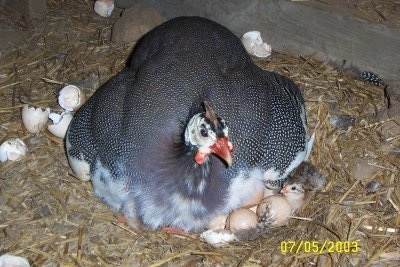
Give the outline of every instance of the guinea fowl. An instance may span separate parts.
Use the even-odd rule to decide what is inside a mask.
[[[310,147],[306,132],[306,120],[303,99],[298,88],[292,81],[277,74],[262,70],[254,64],[238,38],[226,28],[210,20],[198,17],[179,17],[168,21],[146,34],[137,45],[126,68],[100,87],[74,117],[66,137],[66,147],[70,165],[76,176],[84,180],[91,180],[96,195],[111,207],[125,216],[129,224],[137,229],[143,227],[153,229],[164,227],[175,227],[187,231],[202,231],[214,217],[225,215],[239,207],[257,191],[264,190],[265,183],[273,183],[286,177],[288,173],[304,160]]]

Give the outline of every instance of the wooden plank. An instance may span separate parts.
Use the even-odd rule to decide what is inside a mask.
[[[47,5],[46,0],[2,0],[0,3],[3,6],[13,11],[16,11],[23,14],[25,20],[28,21],[34,18],[40,18],[45,15],[45,14],[47,10]]]
[[[240,36],[245,32],[252,30],[259,30],[262,34],[264,41],[268,42],[275,51],[289,50],[298,54],[310,54],[316,52],[317,58],[326,61],[331,61],[340,65],[345,61],[345,66],[353,66],[361,70],[367,70],[377,73],[387,82],[400,85],[400,29],[392,28],[363,21],[349,14],[337,12],[286,0],[224,0],[220,1],[202,0],[142,0],[142,2],[151,5],[167,18],[185,15],[197,15],[212,19],[226,26]]]

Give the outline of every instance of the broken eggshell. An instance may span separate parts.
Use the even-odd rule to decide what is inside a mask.
[[[48,125],[47,128],[49,132],[58,137],[64,139],[68,128],[71,121],[73,117],[72,114],[68,113],[56,114],[58,113],[50,113],[49,118],[53,121],[53,125]]]
[[[31,107],[30,108],[28,104],[25,104],[21,110],[22,120],[24,126],[29,133],[38,134],[45,125],[47,121],[49,116],[50,110],[49,108],[43,109],[41,108]]]
[[[221,229],[215,230],[210,229],[202,233],[200,236],[204,241],[214,246],[215,247],[221,247],[224,245],[237,239],[235,234],[230,231],[225,229]]]
[[[13,161],[15,161],[19,159],[24,156],[28,150],[27,146],[25,144],[21,139],[17,138],[13,138],[7,140],[1,144],[0,149],[0,162],[4,162],[8,160]]]
[[[5,254],[0,256],[0,267],[30,267],[30,265],[27,259],[22,257],[10,255],[9,254]]]
[[[112,0],[97,0],[94,5],[94,11],[99,15],[103,17],[109,17],[111,14],[114,8],[114,1]]]
[[[252,31],[245,33],[241,38],[242,43],[249,54],[260,58],[264,58],[270,56],[272,51],[272,50],[271,46],[266,43],[264,43],[261,37],[261,33],[258,31]]]
[[[86,101],[86,97],[83,91],[77,87],[73,85],[68,85],[66,86],[60,90],[58,98],[58,102],[60,106],[64,109],[68,111],[75,111],[79,109],[85,102]]]

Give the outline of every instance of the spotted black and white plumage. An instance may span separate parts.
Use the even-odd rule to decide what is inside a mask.
[[[280,179],[276,180],[268,180],[265,182],[265,186],[269,189],[272,190],[276,190],[282,188],[283,185],[286,179]]]
[[[207,19],[196,17],[181,17],[170,20],[146,34],[137,45],[126,68],[100,87],[74,117],[66,136],[66,147],[70,164],[75,174],[82,179],[91,180],[96,195],[113,208],[123,214],[131,225],[136,226],[141,223],[153,230],[164,226],[177,227],[187,231],[200,231],[216,216],[226,214],[239,207],[269,180],[274,181],[285,178],[287,174],[304,160],[310,147],[306,132],[306,118],[303,99],[299,89],[292,81],[278,74],[262,70],[254,64],[238,38],[224,27]],[[232,165],[228,167],[219,157],[212,155],[202,164],[197,164],[193,159],[197,148],[185,143],[185,129],[193,116],[204,111],[204,101],[212,102],[216,112],[229,126],[229,139],[235,148]]]
[[[381,78],[377,75],[371,72],[367,71],[363,71],[361,74],[361,77],[364,81],[369,82],[377,86],[385,85],[385,84],[382,78]]]

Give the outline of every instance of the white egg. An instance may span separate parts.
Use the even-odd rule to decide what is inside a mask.
[[[112,0],[97,0],[94,5],[94,11],[99,15],[103,17],[109,17],[111,14],[114,8],[114,1]]]
[[[65,113],[59,114],[55,113],[51,113],[49,117],[53,122],[53,125],[48,125],[47,129],[48,127],[49,132],[58,137],[64,139],[68,128],[71,121],[72,121],[73,115],[69,113]]]
[[[50,110],[49,108],[43,109],[41,108],[31,107],[27,104],[25,105],[24,105],[21,111],[23,124],[27,131],[30,133],[36,134],[41,131],[41,130],[45,125],[47,121],[49,116]]]
[[[8,160],[13,161],[15,161],[19,159],[25,155],[28,150],[26,145],[25,144],[21,139],[17,138],[13,138],[7,140],[1,144],[0,149],[0,162],[4,162]]]
[[[239,231],[248,229],[255,228],[257,224],[258,218],[256,214],[252,211],[248,209],[244,208],[243,208],[236,210],[231,213],[228,220],[229,224],[229,229],[234,233]]]
[[[252,31],[245,33],[241,38],[241,40],[247,52],[251,55],[253,55],[257,57],[263,58],[267,57],[271,55],[272,50],[271,46],[266,43],[264,43],[261,37],[261,33],[258,31]]]
[[[85,102],[86,100],[86,96],[82,90],[77,87],[73,85],[68,85],[59,91],[58,102],[60,106],[64,109],[68,111],[75,111],[81,107]]]

